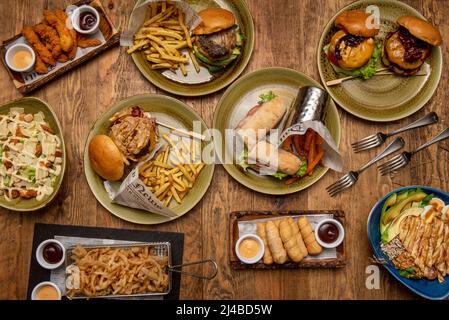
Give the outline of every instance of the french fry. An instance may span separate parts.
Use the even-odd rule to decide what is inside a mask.
[[[191,59],[192,63],[193,64],[196,71],[198,74],[200,71],[200,66],[195,56],[191,50],[188,51],[188,52]]]
[[[146,18],[142,26],[134,35],[134,44],[126,50],[130,54],[139,51],[143,52],[146,60],[149,64],[151,69],[155,70],[164,69],[169,69],[173,71],[180,69],[184,76],[188,76],[186,65],[189,61],[189,56],[182,54],[181,50],[188,48],[192,49],[192,40],[189,31],[184,22],[185,14],[174,5],[168,1],[161,2],[153,3],[149,5]],[[189,53],[191,59],[194,65],[196,72],[200,71],[199,65],[197,61],[191,53]]]
[[[295,135],[293,138],[293,142],[296,150],[298,154],[299,155],[303,155],[303,147],[302,149],[303,144],[303,140],[304,140],[302,135]]]
[[[178,10],[178,21],[183,31],[189,48],[191,49],[192,47],[192,43],[189,31],[187,29],[184,23],[184,16],[183,12],[179,9]]]

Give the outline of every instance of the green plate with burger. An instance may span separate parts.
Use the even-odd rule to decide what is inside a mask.
[[[441,36],[438,30],[417,11],[411,7],[399,1],[379,0],[361,0],[343,8],[329,21],[320,39],[317,50],[317,61],[321,79],[325,87],[335,102],[347,111],[363,119],[382,122],[398,120],[408,116],[419,110],[430,100],[438,85],[442,70]],[[353,76],[357,77],[332,86],[330,81]],[[380,19],[374,19],[377,15]]]
[[[139,112],[150,113],[151,118],[166,125],[186,131],[199,131],[206,136],[206,140],[202,142],[202,150],[207,147],[213,155],[213,144],[207,140],[207,128],[201,117],[185,104],[171,97],[154,94],[135,96],[118,102],[110,108],[97,120],[87,138],[84,153],[84,162],[85,174],[90,188],[97,200],[109,211],[116,216],[124,220],[140,224],[159,224],[176,219],[188,212],[200,201],[205,194],[212,180],[214,169],[214,161],[202,161],[207,163],[198,175],[192,187],[183,199],[181,204],[171,201],[169,207],[177,216],[173,218],[166,217],[158,214],[113,203],[104,185],[104,180],[96,172],[101,174],[111,180],[117,180],[116,185],[120,184],[127,176],[137,162],[129,161],[131,165],[124,165],[120,158],[129,156],[123,152],[117,158],[116,154],[123,150],[121,146],[126,146],[127,150],[140,148],[139,155],[142,159],[142,153],[151,148],[154,142],[153,138],[154,128],[158,134],[160,143],[167,144],[162,135],[171,133],[171,129],[158,125],[151,125],[148,139],[143,139],[148,133],[147,121],[140,121],[135,123],[134,119],[120,122],[121,126],[112,131],[110,119],[114,116],[123,119],[127,117],[144,117]],[[114,141],[122,141],[120,146],[114,145]],[[116,135],[115,140],[106,137]],[[128,136],[134,136],[132,140],[128,140]],[[126,111],[132,109],[131,113]],[[92,158],[96,163],[91,162]]]
[[[179,69],[175,71],[167,70],[152,70],[150,64],[145,58],[144,53],[140,51],[132,52],[132,58],[143,76],[156,86],[170,93],[185,96],[201,96],[215,92],[229,85],[242,73],[249,61],[254,47],[254,27],[253,20],[245,1],[241,0],[187,0],[188,4],[202,17],[202,22],[192,33],[193,45],[192,51],[200,65],[200,71],[197,72],[190,58],[186,65],[187,77]],[[139,0],[136,5],[142,4],[143,0]]]
[[[257,192],[274,195],[282,195],[294,193],[309,187],[326,174],[328,168],[319,165],[313,170],[313,174],[304,176],[292,184],[286,184],[287,177],[277,174],[273,176],[267,175],[262,175],[251,169],[244,170],[245,166],[237,153],[233,139],[234,135],[234,129],[242,124],[242,121],[250,121],[251,110],[255,110],[257,106],[266,105],[264,112],[263,121],[278,122],[275,118],[284,117],[277,112],[283,107],[289,107],[297,95],[299,87],[310,86],[322,87],[307,75],[294,70],[283,68],[266,68],[246,75],[238,80],[228,88],[220,100],[215,112],[213,126],[216,131],[214,135],[215,148],[218,156],[226,171],[236,180],[243,185]],[[329,99],[326,107],[325,124],[338,147],[341,135],[338,111],[333,101]],[[296,168],[295,157],[283,151],[279,159],[283,158],[287,170],[290,170],[290,164],[294,164],[294,172],[302,170],[302,166]],[[279,160],[279,169],[283,166]]]

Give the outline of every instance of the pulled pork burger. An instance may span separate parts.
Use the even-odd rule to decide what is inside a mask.
[[[383,64],[396,73],[402,75],[407,76],[415,74],[418,72],[422,65],[429,56],[433,46],[439,46],[442,42],[442,38],[439,30],[429,23],[415,16],[403,16],[398,19],[399,26],[398,30],[391,32],[385,37],[382,53],[382,60]]]
[[[232,12],[221,8],[208,8],[198,13],[202,20],[201,24],[193,30],[194,37],[193,42],[193,53],[200,62],[208,68],[209,72],[214,73],[223,70],[236,60],[241,54],[241,47],[244,39],[244,35],[240,33],[239,28],[236,24],[236,19]]]
[[[144,112],[140,107],[134,106],[117,113],[109,119],[111,126],[109,135],[124,157],[126,164],[129,164],[128,160],[136,162],[141,158],[152,152],[156,146],[158,140],[157,127],[155,119],[148,116]]]
[[[345,76],[360,76],[367,79],[373,76],[377,70],[377,65],[381,55],[381,44],[375,41],[374,37],[379,33],[379,29],[370,25],[371,15],[361,10],[353,10],[341,13],[336,17],[335,26],[340,29],[333,36],[329,44],[323,48],[327,57],[335,71],[339,74]]]

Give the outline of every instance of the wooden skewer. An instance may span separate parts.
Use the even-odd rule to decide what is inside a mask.
[[[161,122],[160,121],[156,121],[157,124],[172,130],[174,131],[171,133],[177,134],[181,136],[187,136],[203,141],[207,138],[205,136],[195,132],[182,130]]]
[[[359,76],[349,76],[347,77],[341,78],[333,80],[326,82],[326,85],[329,87],[338,85],[345,81],[361,77]],[[372,75],[375,76],[394,75],[395,75],[395,73],[391,71],[390,72],[388,68],[381,68],[376,71],[376,74]],[[411,76],[423,76],[427,75],[427,72],[421,72],[423,73],[418,73]]]
[[[338,85],[345,81],[361,77],[359,76],[350,76],[346,77],[333,80],[326,82],[326,85],[329,86],[333,86]],[[390,69],[386,68],[381,68],[377,70],[375,76],[376,74],[382,72],[387,71]]]

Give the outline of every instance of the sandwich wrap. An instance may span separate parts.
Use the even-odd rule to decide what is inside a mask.
[[[112,202],[118,204],[129,207],[143,210],[161,215],[169,218],[173,218],[177,216],[173,211],[163,206],[163,203],[150,191],[148,189],[144,183],[139,177],[139,169],[149,160],[153,159],[162,146],[162,144],[158,144],[151,154],[138,164],[128,175],[123,181],[122,183],[116,183],[108,181],[104,181],[104,186]]]
[[[341,156],[338,150],[338,147],[331,134],[323,122],[325,115],[325,109],[329,95],[321,88],[309,86],[300,88],[297,96],[292,106],[290,115],[286,123],[286,127],[280,136],[279,146],[290,136],[295,135],[304,135],[309,128],[314,131],[324,140],[323,147],[325,151],[324,164],[327,167],[339,172],[341,172],[343,167]]]
[[[134,35],[144,23],[147,12],[148,7],[151,3],[158,2],[165,2],[165,0],[146,0],[134,8],[132,12],[129,20],[130,22],[128,26],[124,31],[121,36],[120,41],[120,46],[128,46],[128,47],[133,45],[133,39]],[[201,18],[197,13],[187,2],[180,0],[172,0],[171,3],[173,3],[184,12],[184,22],[187,28],[191,31],[197,27],[201,22]]]

